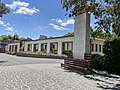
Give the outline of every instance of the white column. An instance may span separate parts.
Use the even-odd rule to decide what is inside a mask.
[[[58,42],[58,55],[62,55],[62,42]]]
[[[34,44],[32,44],[32,53],[34,50]]]
[[[25,44],[24,51],[27,52],[28,46],[28,44]]]
[[[90,15],[87,13],[83,13],[83,14],[76,16],[75,19],[74,34],[74,44],[73,47],[74,45],[73,57],[76,59],[84,59],[84,53],[90,53]]]
[[[15,44],[14,47],[13,52],[15,52]]]
[[[50,43],[47,43],[47,53],[50,53]]]
[[[18,44],[17,47],[17,52],[19,52],[20,48],[20,44]]]
[[[41,52],[41,43],[39,43],[39,47],[38,51]]]
[[[9,52],[9,48],[10,46],[8,44],[7,51],[8,52]]]

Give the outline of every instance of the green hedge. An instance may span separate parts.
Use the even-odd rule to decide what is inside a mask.
[[[73,57],[73,53],[72,50],[66,50],[62,52],[64,54],[71,58]]]
[[[91,66],[93,69],[100,70],[105,70],[104,62],[105,60],[104,56],[102,56],[98,54],[94,54],[90,57],[92,58],[91,62]]]
[[[118,74],[120,75],[120,38],[116,38],[118,39],[114,39],[106,41],[105,42],[103,46],[103,52],[105,56],[105,66],[107,70],[111,73]]]

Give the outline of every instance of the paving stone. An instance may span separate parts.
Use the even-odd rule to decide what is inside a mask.
[[[78,74],[77,74],[73,72],[69,72],[66,70],[60,68],[60,63],[53,64],[45,63],[29,64],[11,65],[12,63],[12,62],[16,62],[14,61],[12,61],[10,65],[9,67],[6,63],[6,66],[0,66],[0,90],[102,90],[104,89],[99,87],[107,85],[107,87],[112,87],[118,84],[120,84],[120,77],[115,79],[116,78],[110,78],[106,77],[96,76],[88,75],[87,79],[85,76]],[[33,60],[33,63],[35,59],[31,58],[21,58],[16,57],[12,56],[6,56],[8,57],[3,56],[6,58],[13,60],[11,59],[16,60],[18,59],[22,61],[25,59],[24,61],[26,62],[29,60]],[[4,58],[3,57],[0,53],[0,58]],[[88,79],[91,78],[93,79]],[[97,80],[99,81],[96,81]]]

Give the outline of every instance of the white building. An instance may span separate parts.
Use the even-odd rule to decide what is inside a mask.
[[[102,54],[103,54],[102,52],[102,48],[104,41],[105,40],[101,39],[90,40],[90,13],[89,15],[86,11],[86,13],[81,14],[75,17],[74,32],[74,37],[59,37],[50,39],[42,40],[27,41],[23,43],[12,43],[8,45],[8,52],[12,52],[16,53],[20,51],[21,47],[24,47],[24,51],[27,52],[38,52],[36,51],[47,53],[54,53],[60,55],[61,55],[67,50],[71,50],[73,53],[73,58],[76,59],[84,59],[84,55],[87,54],[95,53]],[[92,49],[92,53],[91,51]]]
[[[63,51],[69,50],[73,51],[74,49],[73,45],[74,41],[74,37],[72,36],[70,37],[58,37],[49,39],[39,40],[26,41],[21,43],[12,43],[8,44],[8,52],[15,53],[21,52],[20,51],[20,47],[24,47],[24,51],[27,52],[41,52],[48,53],[52,53],[56,54],[61,55],[65,52]],[[99,54],[103,55],[102,50],[103,44],[105,40],[104,39],[94,38],[96,39],[92,39],[91,42],[91,53],[94,54]]]

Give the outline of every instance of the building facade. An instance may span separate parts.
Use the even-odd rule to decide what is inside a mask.
[[[5,53],[7,50],[7,46],[9,42],[10,41],[5,40],[1,40],[0,43],[0,53]]]
[[[48,53],[52,53],[60,55],[64,54],[65,51],[72,51],[73,53],[74,47],[74,37],[72,36],[70,37],[58,37],[49,39],[39,40],[26,41],[22,42],[14,43],[9,43],[8,46],[8,50],[6,51],[10,52],[15,53],[21,52],[19,51],[21,50],[25,52],[39,52]],[[105,40],[104,39],[100,39],[96,38],[97,39],[91,39],[91,53],[94,54],[99,54],[103,55],[102,50],[103,44]]]

